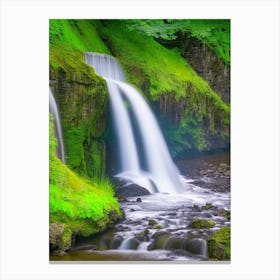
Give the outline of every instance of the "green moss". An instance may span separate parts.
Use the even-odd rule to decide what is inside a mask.
[[[149,234],[149,229],[145,229],[141,231],[141,234],[145,236]]]
[[[56,222],[62,224],[66,224],[69,229],[75,234],[79,234],[85,236],[104,230],[112,221],[111,218],[111,214],[114,210],[119,217],[122,215],[116,198],[114,197],[114,193],[111,185],[108,180],[103,179],[103,181],[96,183],[88,181],[89,180],[78,176],[60,161],[55,155],[54,147],[56,142],[54,139],[52,118],[50,118],[49,132],[50,140],[50,171],[49,178],[50,182],[49,191],[50,222],[52,223]],[[67,242],[70,232],[69,230],[65,234],[65,242]]]
[[[75,170],[80,173],[85,173],[85,167],[84,148],[83,144],[85,137],[85,135],[84,128],[80,127],[76,128],[64,130],[65,146],[67,153],[67,164],[74,170]]]
[[[178,39],[183,34],[197,39],[201,41],[211,49],[221,58],[227,63],[231,62],[230,61],[230,20],[224,19],[202,19],[204,20],[196,19],[170,19],[166,20],[158,19],[154,20],[148,19],[144,20],[135,19],[131,20],[125,20],[128,29],[136,31],[151,37],[158,38],[159,41],[165,40],[166,42]]]
[[[230,20],[215,20],[211,19],[203,20],[195,19],[193,20],[184,20],[187,24],[187,31],[190,36],[195,38],[199,40],[206,45],[217,54],[217,56],[221,58],[226,64],[230,64]]]
[[[71,246],[71,242],[72,232],[70,228],[66,228],[63,233],[62,238],[62,242],[63,248],[70,248]]]
[[[107,44],[110,45],[111,52],[118,58],[125,69],[129,80],[134,84],[141,88],[145,80],[145,76],[149,81],[148,90],[155,101],[161,93],[174,92],[178,98],[185,95],[185,83],[190,82],[201,92],[210,91],[208,92],[214,94],[205,81],[196,74],[185,60],[181,57],[180,53],[177,49],[171,50],[164,47],[155,41],[154,39],[143,34],[127,30],[125,23],[121,21],[110,21],[104,26],[98,28],[97,30],[101,35]],[[142,75],[134,75],[137,71],[142,72]]]
[[[229,220],[231,219],[231,212],[226,210],[223,210],[221,213],[222,217],[223,216]]]
[[[209,258],[221,260],[225,259],[228,260],[230,259],[230,250],[231,252],[230,245],[230,234],[231,230],[230,227],[222,227],[212,235],[210,239],[208,241],[208,252]]]
[[[154,220],[149,220],[148,223],[149,226],[154,226],[158,223]]]
[[[198,229],[205,228],[211,228],[215,226],[215,221],[211,220],[200,219],[198,218],[196,219],[194,219],[191,224],[190,227]]]
[[[163,233],[159,233],[159,235],[154,238],[156,239],[152,242],[153,243],[149,245],[148,250],[153,250],[164,249],[166,244],[168,241],[170,237],[170,235],[169,233],[161,232]]]
[[[105,53],[109,53],[108,49],[96,32],[94,23],[87,20],[50,20],[49,30],[50,38],[50,80],[55,81],[52,86],[54,90],[59,107],[62,120],[62,124],[66,149],[67,164],[76,172],[82,175],[100,180],[104,177],[105,167],[105,146],[103,138],[105,131],[106,117],[108,102],[108,94],[105,81],[94,73],[94,70],[84,62],[83,51],[93,51]]]
[[[203,206],[202,207],[203,210],[208,210],[213,208],[214,207],[211,203],[207,203]]]
[[[163,229],[163,226],[159,224],[155,225],[154,228],[158,230]]]

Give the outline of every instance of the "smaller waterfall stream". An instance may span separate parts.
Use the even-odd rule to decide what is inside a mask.
[[[165,141],[156,119],[148,105],[140,93],[130,85],[126,83],[122,70],[116,59],[108,55],[86,52],[85,57],[86,63],[93,67],[96,73],[105,78],[110,96],[110,100],[114,119],[114,124],[116,129],[121,157],[121,172],[116,176],[128,182],[137,184],[148,189],[151,193],[160,192],[175,193],[183,191],[180,179],[180,174],[172,160]],[[139,151],[136,140],[135,128],[131,119],[129,112],[134,116],[138,127],[140,140],[143,144],[143,151]],[[141,165],[140,154],[144,156],[146,165],[145,168]]]
[[[58,140],[58,144],[57,155],[64,164],[66,163],[65,156],[64,144],[63,140],[63,136],[60,118],[59,111],[54,97],[50,89],[49,90],[49,105],[50,111],[53,115],[54,119],[54,124],[55,134]]]

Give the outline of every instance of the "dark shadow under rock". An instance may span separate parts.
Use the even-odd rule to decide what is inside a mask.
[[[134,184],[130,184],[130,185],[119,187],[116,189],[116,193],[118,196],[131,197],[140,196],[149,195],[150,193],[148,190],[138,185]]]

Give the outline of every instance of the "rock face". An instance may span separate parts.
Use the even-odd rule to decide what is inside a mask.
[[[71,168],[80,174],[86,175],[92,178],[100,178],[104,175],[105,169],[105,159],[106,155],[105,150],[104,132],[106,127],[108,104],[109,99],[105,81],[97,76],[91,71],[88,73],[80,72],[78,78],[76,73],[69,69],[55,68],[50,66],[50,86],[54,95],[59,108],[61,117],[66,154],[66,162]],[[82,62],[82,53],[80,59]],[[87,69],[86,65],[83,69]]]
[[[216,54],[205,45],[204,45],[199,41],[195,39],[186,39],[187,44],[182,44],[182,52],[184,56],[188,62],[197,73],[206,80],[211,87],[221,98],[225,103],[230,103],[230,67],[223,62]]]
[[[170,146],[175,147],[172,155],[179,158],[184,156],[190,152],[201,152],[229,148],[230,142],[230,135],[229,114],[215,104],[208,94],[203,94],[196,89],[192,84],[188,83],[185,86],[186,95],[178,97],[172,92],[163,92],[159,97],[154,106],[159,116],[160,123],[164,130],[165,135]],[[226,104],[230,104],[230,67],[211,50],[205,45],[198,40],[190,37],[186,34],[182,34],[179,40],[169,41],[160,40],[161,44],[169,48],[178,48],[182,55],[199,76],[203,78],[221,99]],[[145,85],[141,88],[145,93]]]
[[[70,249],[71,245],[72,235],[71,229],[67,228],[64,224],[52,223],[49,226],[49,238],[50,250],[53,255],[64,255],[66,250]]]

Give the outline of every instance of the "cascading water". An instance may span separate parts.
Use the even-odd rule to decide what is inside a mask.
[[[55,134],[58,140],[58,144],[57,155],[64,164],[66,163],[65,158],[65,152],[64,147],[62,130],[59,112],[58,109],[55,99],[50,89],[49,90],[49,107],[50,111],[53,115],[54,119],[54,122]]]
[[[142,96],[135,88],[125,82],[124,76],[120,66],[115,58],[107,55],[87,52],[85,56],[86,63],[93,67],[96,73],[105,78],[110,96],[110,100],[116,129],[119,142],[119,146],[121,157],[121,173],[117,177],[144,187],[152,193],[157,192],[163,192],[174,193],[182,191],[182,186],[180,180],[180,174],[172,160],[162,133],[152,112]],[[143,151],[146,161],[147,169],[146,171],[141,168],[140,158],[135,139],[135,135],[128,109],[125,105],[125,100],[129,103],[131,112],[134,116],[138,126],[143,147]]]

